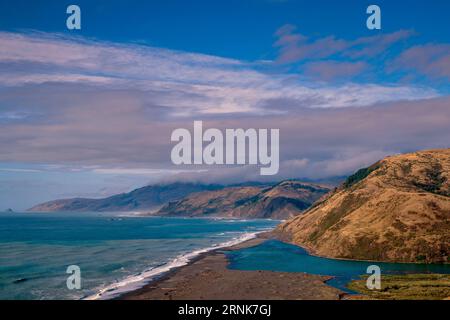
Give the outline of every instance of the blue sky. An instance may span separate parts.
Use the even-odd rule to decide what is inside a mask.
[[[340,38],[349,39],[371,35],[375,32],[388,33],[403,29],[416,31],[419,35],[417,42],[444,42],[449,39],[448,16],[450,9],[450,3],[444,0],[424,1],[375,1],[350,0],[342,1],[320,0],[316,1],[276,0],[181,1],[101,0],[93,1],[89,0],[67,1],[40,0],[34,1],[20,0],[10,1],[6,0],[0,3],[0,29],[11,31],[30,29],[52,32],[61,32],[72,33],[65,28],[65,10],[69,4],[77,4],[82,8],[83,18],[83,28],[78,33],[84,36],[117,42],[143,42],[156,46],[246,60],[273,59],[277,53],[273,46],[273,33],[281,26],[287,23],[297,25],[303,34],[314,36],[324,36],[333,34]],[[365,10],[369,4],[378,4],[382,9],[382,31],[371,31],[365,28],[366,15]]]
[[[281,169],[276,179],[298,177],[321,178],[347,174],[390,154],[428,148],[448,147],[450,115],[450,27],[448,17],[450,1],[305,1],[283,0],[197,1],[37,1],[7,0],[0,3],[0,180],[0,208],[24,209],[42,201],[76,196],[101,197],[159,181],[184,180],[214,182],[221,181],[230,182],[259,179],[256,168],[179,168],[170,163],[170,133],[174,128],[191,127],[193,120],[203,120],[207,126],[221,128],[249,127],[281,128]],[[70,31],[65,28],[66,6],[77,3],[82,9],[82,31]],[[367,30],[365,10],[370,3],[380,5],[382,13],[382,30]]]
[[[371,72],[359,77],[357,81],[390,83],[396,81],[402,81],[406,75],[399,70],[388,74],[378,66],[389,58],[398,55],[404,48],[415,44],[432,43],[446,43],[450,37],[447,14],[450,10],[450,2],[442,0],[426,1],[379,1],[375,3],[382,8],[382,30],[369,30],[364,26],[367,18],[366,9],[372,1],[348,0],[343,2],[326,0],[313,1],[287,0],[176,1],[104,0],[75,2],[82,8],[82,31],[69,31],[65,26],[66,15],[65,8],[74,2],[45,0],[33,1],[20,0],[16,1],[3,1],[0,5],[0,30],[16,32],[25,32],[32,30],[81,36],[102,41],[110,41],[118,43],[139,43],[151,46],[211,55],[248,61],[276,60],[281,49],[274,45],[276,38],[275,31],[285,25],[294,25],[298,33],[308,37],[311,41],[331,36],[339,40],[350,41],[358,38],[380,36],[402,31],[411,32],[409,36],[389,47],[389,50],[375,54],[364,62],[372,65]],[[428,84],[433,80],[433,86],[448,93],[448,87],[442,78],[423,78],[422,74],[416,75],[414,81],[419,84]],[[296,73],[305,71],[302,67],[306,61],[299,61],[284,66],[284,72]],[[347,61],[348,58],[336,56],[331,57],[336,61]]]

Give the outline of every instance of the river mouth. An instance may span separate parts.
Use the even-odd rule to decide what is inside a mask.
[[[360,279],[361,275],[366,275],[367,267],[371,265],[376,265],[380,267],[382,274],[425,274],[429,273],[450,274],[450,265],[434,264],[389,263],[347,260],[341,260],[312,256],[303,248],[276,240],[268,240],[256,246],[232,251],[225,252],[230,262],[229,268],[239,270],[262,270],[284,272],[300,272],[318,275],[324,275],[335,277],[326,283],[347,293],[355,293],[347,288],[347,284],[351,281]]]

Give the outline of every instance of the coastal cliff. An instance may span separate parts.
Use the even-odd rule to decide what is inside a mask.
[[[304,247],[314,254],[334,258],[406,262],[449,262],[450,226],[450,149],[440,149],[413,153],[388,157],[366,168],[360,170],[346,180],[339,188],[317,203],[306,212],[280,225],[274,232],[277,237]]]

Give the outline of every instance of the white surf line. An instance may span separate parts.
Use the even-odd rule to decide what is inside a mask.
[[[160,266],[152,268],[141,273],[140,274],[128,277],[118,282],[112,284],[100,289],[98,293],[82,298],[84,300],[107,300],[141,288],[151,281],[157,276],[167,272],[175,268],[185,266],[193,259],[199,255],[217,249],[233,246],[246,241],[256,238],[257,234],[271,230],[269,229],[250,233],[245,233],[239,237],[207,248],[197,250],[177,257],[170,262]]]

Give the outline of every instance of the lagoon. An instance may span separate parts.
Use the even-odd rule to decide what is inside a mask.
[[[305,249],[291,244],[285,243],[275,240],[268,240],[259,245],[234,251],[227,251],[226,254],[230,261],[229,268],[243,270],[263,270],[289,272],[303,272],[313,274],[334,276],[334,278],[326,283],[349,293],[353,293],[345,285],[352,280],[360,279],[360,275],[365,275],[369,265],[378,265],[381,269],[381,274],[435,273],[450,274],[450,265],[435,264],[390,263],[330,259],[310,255]]]

